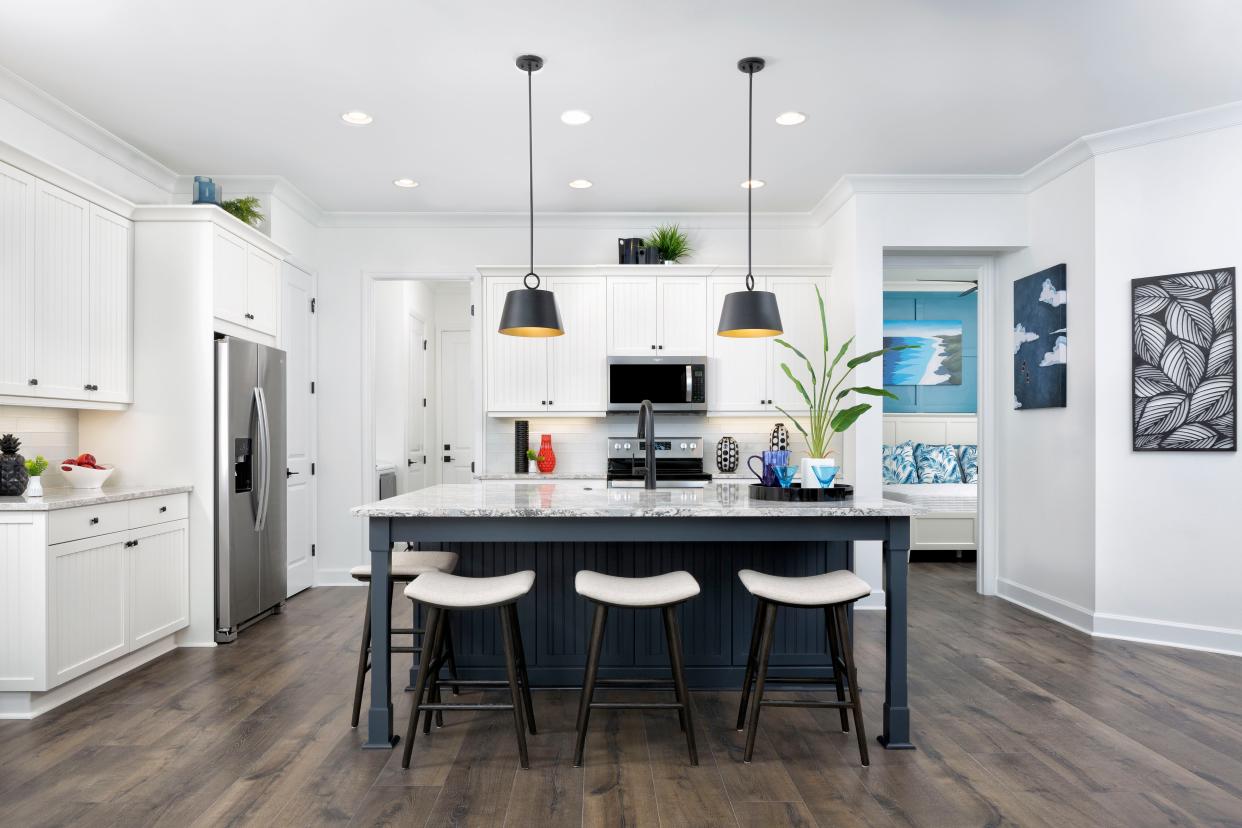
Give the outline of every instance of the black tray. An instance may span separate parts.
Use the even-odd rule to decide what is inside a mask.
[[[749,495],[751,499],[786,502],[826,502],[841,501],[852,498],[854,491],[852,485],[844,484],[836,485],[828,488],[812,489],[803,489],[800,483],[795,483],[787,488],[776,486],[764,486],[760,484],[749,484]]]

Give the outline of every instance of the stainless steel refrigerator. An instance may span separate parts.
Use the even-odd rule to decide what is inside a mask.
[[[233,642],[239,630],[282,608],[286,595],[286,356],[285,352],[228,336],[215,341],[215,463],[216,642]]]

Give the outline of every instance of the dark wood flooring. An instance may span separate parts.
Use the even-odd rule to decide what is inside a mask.
[[[575,693],[541,692],[535,698],[540,734],[530,738],[531,771],[519,771],[507,713],[447,713],[444,728],[418,740],[412,769],[401,770],[399,752],[362,751],[347,718],[364,592],[349,588],[320,588],[291,599],[286,614],[261,623],[227,648],[178,650],[33,722],[0,721],[0,825],[503,825],[515,826],[1038,825],[1075,826],[1242,825],[1242,659],[1090,638],[995,599],[975,595],[972,565],[916,564],[911,575],[911,694],[917,752],[886,752],[873,745],[871,768],[860,768],[853,736],[840,733],[836,711],[766,708],[753,765],[740,763],[744,737],[732,729],[737,693],[694,693],[702,766],[689,768],[673,713],[600,711],[594,714],[584,770],[571,768]],[[859,666],[870,736],[879,732],[883,615],[858,612]],[[400,699],[399,718],[403,726],[409,701]]]

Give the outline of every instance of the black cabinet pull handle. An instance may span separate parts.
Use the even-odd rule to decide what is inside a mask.
[[[650,348],[654,350],[658,347],[654,344],[652,344]]]
[[[250,313],[247,313],[243,315],[246,319],[250,319],[251,320],[255,319],[254,315]]]
[[[443,462],[447,463],[452,461],[452,460],[451,456],[445,455],[443,458]]]
[[[37,386],[38,384],[38,379],[36,378],[32,378],[28,380],[28,384],[32,386]]]
[[[163,513],[167,512],[167,506],[161,506],[159,509],[159,513]]]
[[[658,349],[664,349],[664,346],[662,345],[657,345]]]
[[[92,517],[89,521],[90,526],[91,525],[96,525],[100,522],[98,517]]]

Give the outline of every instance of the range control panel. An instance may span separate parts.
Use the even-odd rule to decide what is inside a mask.
[[[671,459],[675,458],[696,459],[703,457],[703,442],[701,437],[666,437],[654,439],[654,447],[656,456],[661,459]],[[608,459],[627,459],[644,457],[646,450],[646,440],[632,437],[608,437]]]

